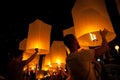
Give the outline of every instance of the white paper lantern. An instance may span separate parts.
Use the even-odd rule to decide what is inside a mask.
[[[26,49],[27,38],[24,38],[19,44],[19,50],[23,50],[24,51],[23,54],[23,59],[21,60],[26,60],[33,55],[33,52],[29,52],[28,54],[28,51]],[[38,64],[39,60],[39,55],[37,55],[28,65],[30,66],[28,67],[32,69],[33,67],[35,69],[36,68],[36,64]]]
[[[108,42],[112,41],[116,36],[116,35],[112,26],[107,10],[105,4],[104,0],[76,0],[76,1],[72,9],[73,20],[74,22],[75,34],[81,46],[97,46],[101,45],[101,40],[102,42],[99,32],[100,28],[102,30],[105,28],[109,30],[109,32],[107,36],[106,37]],[[91,40],[90,33],[94,35],[94,39],[96,36],[96,40]]]
[[[49,53],[50,43],[50,39],[51,29],[51,25],[47,24],[42,21],[38,19],[36,19],[33,23],[29,24],[29,30],[27,40],[27,45],[26,50],[30,50],[28,51],[33,52],[34,49],[36,48],[40,49],[38,50],[39,52],[39,54],[48,54]]]
[[[75,35],[75,31],[74,27],[69,27],[71,28],[65,29],[63,30],[63,34],[64,36],[68,34],[72,34]]]
[[[51,62],[52,66],[57,66],[62,65],[63,67],[66,63],[66,51],[63,41],[53,41],[52,45],[51,46],[50,52],[51,56]]]
[[[19,50],[24,50],[22,51],[26,50],[26,44],[27,38],[24,38],[19,44]]]

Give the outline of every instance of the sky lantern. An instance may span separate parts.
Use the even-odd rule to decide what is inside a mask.
[[[105,4],[104,0],[76,0],[76,1],[72,9],[72,13],[74,25],[75,31],[75,35],[77,38],[81,46],[97,46],[101,45],[102,39],[101,41],[101,37],[99,33],[99,30],[103,30],[105,28],[109,30],[109,32],[106,37],[107,41],[109,42],[113,40],[116,36],[115,32],[108,14]]]
[[[37,56],[28,64],[29,68],[29,70],[34,70],[35,72],[36,68],[37,68],[38,68],[39,56]],[[23,59],[21,60],[26,60],[30,57],[32,53],[31,54],[29,53],[24,52],[23,55]],[[37,67],[36,66],[37,64]],[[27,65],[26,65],[26,66],[27,66]]]
[[[49,53],[48,55],[47,53],[43,59],[42,70],[44,70],[45,71],[50,69],[51,66],[52,68],[51,61],[51,54]]]
[[[22,51],[26,50],[26,44],[27,38],[24,38],[21,42],[20,40],[19,46],[19,50],[24,50]]]
[[[42,21],[38,19],[35,20],[35,21],[30,24],[29,23],[29,28],[27,40],[26,49],[27,50],[31,52],[34,50],[32,49],[38,48],[39,50],[38,49],[40,55],[41,54],[48,54],[49,53],[50,43],[50,37],[51,29],[51,25],[47,24]]]
[[[34,53],[32,52],[27,53],[29,52],[27,52],[26,47],[27,38],[24,38],[19,44],[19,50],[23,50],[24,51],[23,54],[23,59],[21,60],[26,60]],[[38,64],[39,60],[39,56],[35,56],[37,57],[35,58],[28,64],[29,68],[29,70],[31,70],[35,71],[36,67],[37,69],[36,65]],[[26,66],[25,69],[27,66],[26,64]]]
[[[65,61],[66,57],[66,51],[63,41],[53,41],[52,45],[51,46],[50,52],[51,58],[51,63],[53,67],[57,67],[62,66],[63,66],[63,68],[66,63],[66,59]]]
[[[26,38],[22,41],[21,41],[19,45],[19,49],[24,50],[23,56],[23,60],[25,60],[29,58],[35,51],[35,48],[38,48],[38,52],[41,56],[41,54],[48,54],[49,52],[50,44],[50,40],[51,26],[38,19],[33,22],[34,23],[29,24],[29,29],[27,38]],[[37,57],[33,59],[29,64],[29,68],[34,69],[35,69],[36,65],[38,65],[39,59],[39,55],[37,56],[35,56]]]
[[[64,36],[68,34],[72,34],[75,35],[75,31],[74,27],[71,27],[63,30],[63,34]]]

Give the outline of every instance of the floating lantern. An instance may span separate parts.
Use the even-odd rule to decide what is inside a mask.
[[[43,59],[42,70],[44,70],[45,71],[50,69],[51,66],[52,68],[51,61],[51,54],[46,54],[44,58]]]
[[[63,30],[63,34],[64,36],[68,34],[72,34],[75,35],[75,31],[74,27],[71,27]]]
[[[27,60],[31,55],[32,57],[33,52],[29,52],[29,54],[26,49],[26,45],[27,41],[26,43],[27,39],[28,38],[24,38],[19,44],[19,50],[23,50],[24,51],[23,54],[23,59],[21,60]],[[27,65],[25,66],[28,68],[31,70],[35,71],[36,73],[35,69],[36,70],[37,67],[35,66],[38,64],[39,60],[39,56],[37,54],[36,58],[35,58]],[[27,67],[27,66],[28,66],[29,67]]]
[[[19,50],[24,50],[22,51],[26,50],[26,44],[27,38],[24,38],[19,44]]]
[[[116,35],[112,26],[111,21],[108,14],[105,4],[104,0],[76,0],[76,1],[72,9],[73,21],[74,22],[75,34],[81,46],[100,46],[102,41],[101,37],[99,33],[99,31],[104,29],[104,28],[108,29],[109,32],[106,37],[107,41],[108,42],[112,41],[116,36]],[[93,36],[92,39],[90,36],[91,34],[95,36],[93,37],[97,39],[92,40]]]
[[[39,55],[40,54],[48,54],[49,53],[50,43],[50,37],[51,29],[51,25],[47,24],[42,21],[38,19],[33,22],[34,23],[29,24],[29,30],[27,40],[26,50],[31,51],[29,52],[34,52],[32,51],[36,48],[38,48]]]
[[[51,46],[50,52],[51,56],[51,63],[53,67],[57,67],[61,66],[65,67],[64,66],[66,63],[66,51],[63,41],[53,41],[52,45]]]

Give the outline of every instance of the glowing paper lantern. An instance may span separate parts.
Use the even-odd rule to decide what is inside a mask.
[[[33,52],[29,52],[29,54],[26,49],[26,45],[27,41],[26,43],[27,39],[28,38],[24,38],[19,44],[19,50],[23,50],[24,51],[23,54],[23,59],[21,60],[27,60],[31,55],[32,57]],[[30,68],[34,70],[35,70],[36,66],[37,63],[38,65],[39,58],[39,54],[37,57],[36,55],[36,59],[35,57],[28,65],[29,65],[29,69]]]
[[[37,69],[36,68],[36,64],[38,64],[39,60],[39,56],[36,56],[29,64],[29,68],[33,70]],[[34,53],[28,53],[24,52],[23,55],[23,59],[21,60],[26,60]]]
[[[34,23],[29,24],[29,29],[27,41],[27,45],[26,50],[30,50],[28,51],[33,52],[33,49],[37,48],[40,50],[38,50],[40,54],[48,54],[49,53],[50,43],[50,37],[51,29],[51,25],[47,24],[42,21],[38,19],[33,22]]]
[[[44,58],[43,59],[42,70],[45,70],[46,71],[47,69],[48,71],[51,66],[51,54],[46,54]]]
[[[26,50],[26,44],[27,38],[24,38],[19,44],[19,50],[24,50],[22,51]]]
[[[104,0],[76,0],[75,5],[74,5],[72,10],[73,20],[74,22],[75,34],[81,46],[97,46],[101,45],[101,40],[102,42],[99,32],[100,28],[102,30],[105,28],[109,30],[109,32],[107,36],[106,37],[108,42],[112,41],[116,36],[116,35],[113,28],[108,14],[107,11]],[[92,34],[92,37],[90,37],[90,34]],[[94,40],[91,39],[94,38]]]
[[[75,31],[74,27],[69,27],[71,28],[65,29],[63,30],[63,34],[64,36],[68,34],[74,34],[75,36]]]
[[[65,61],[66,57],[66,52],[65,47],[63,41],[53,41],[52,45],[51,46],[50,52],[51,56],[51,62],[52,66],[57,66],[55,67],[59,66],[63,65],[63,67],[66,63],[66,59]]]

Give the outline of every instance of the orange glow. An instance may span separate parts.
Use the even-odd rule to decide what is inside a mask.
[[[47,71],[49,70],[49,66],[42,66],[42,70]]]
[[[51,55],[50,54],[46,54],[44,58],[43,57],[42,66],[42,70],[46,70],[45,71],[50,69],[51,66],[52,68],[51,61]]]
[[[46,65],[51,65],[51,55],[50,54],[46,54],[44,60],[43,64]]]
[[[38,64],[39,60],[39,56],[35,56],[37,57],[33,59],[29,64],[29,68],[34,70],[36,68],[36,64]],[[30,53],[24,52],[23,55],[23,59],[21,60],[26,60],[34,53]]]
[[[61,65],[61,62],[58,58],[56,62],[58,65]]]
[[[65,63],[66,55],[66,51],[63,41],[53,41],[53,45],[52,43],[50,52],[51,56],[51,63],[54,64],[52,63],[56,63],[61,64],[59,63],[65,64],[66,62]]]
[[[31,50],[31,51],[36,48],[40,49],[39,50],[39,53],[42,54],[48,54],[50,46],[50,37],[51,29],[51,25],[49,25],[45,23],[44,22],[39,20],[40,19],[36,19],[33,23],[29,24],[29,29],[27,41],[26,50]]]
[[[39,75],[39,79],[41,79],[45,76],[42,74],[41,74]]]
[[[101,45],[101,37],[99,33],[99,30],[103,30],[105,28],[109,30],[109,32],[107,36],[106,37],[107,41],[109,42],[113,40],[116,36],[116,35],[112,26],[112,24],[109,17],[105,4],[104,0],[76,0],[76,2],[72,9],[73,21],[74,22],[75,34],[78,40],[80,45],[83,46],[97,46]],[[91,41],[91,39],[89,35],[89,33],[93,33],[92,34],[96,35],[97,41]]]
[[[96,35],[95,35],[91,33],[89,33],[92,41],[96,41],[97,40]]]

